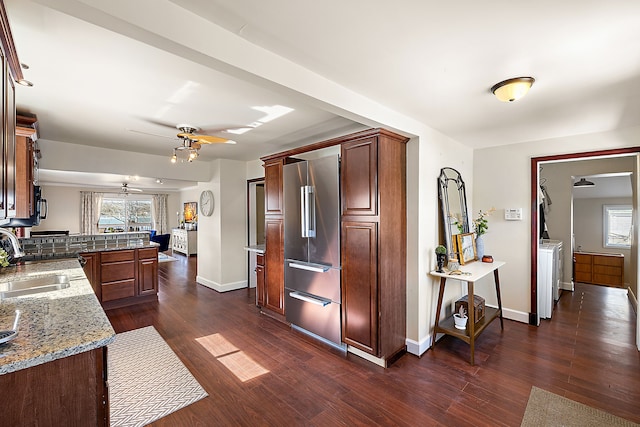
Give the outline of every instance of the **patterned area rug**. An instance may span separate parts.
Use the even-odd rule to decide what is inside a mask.
[[[158,261],[159,263],[166,262],[177,261],[177,259],[173,257],[160,252],[158,254]]]
[[[535,387],[532,388],[521,427],[560,426],[572,427],[633,426],[639,426],[637,424],[583,404]]]
[[[111,426],[143,426],[202,399],[208,395],[176,355],[152,326],[117,334],[114,342],[108,346],[108,364]]]

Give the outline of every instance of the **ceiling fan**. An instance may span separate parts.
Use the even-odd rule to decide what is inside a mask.
[[[121,188],[121,193],[126,195],[132,192],[143,192],[143,190],[138,188],[133,188],[128,186],[128,183],[124,182],[123,181]]]

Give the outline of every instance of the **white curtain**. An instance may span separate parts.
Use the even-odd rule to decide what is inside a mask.
[[[81,211],[80,222],[81,220],[80,229],[82,234],[97,234],[98,230],[98,225],[102,203],[103,196],[101,193],[81,191]]]
[[[157,234],[164,234],[168,232],[168,222],[167,218],[168,210],[167,194],[157,194],[153,196],[153,201],[152,205],[153,227],[157,232]]]

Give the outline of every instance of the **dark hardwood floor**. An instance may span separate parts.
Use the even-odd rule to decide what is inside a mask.
[[[108,316],[117,332],[153,325],[205,389],[209,396],[156,422],[153,426],[318,426],[351,425],[426,426],[520,426],[532,385],[600,409],[640,424],[640,355],[635,346],[635,315],[624,290],[590,285],[578,285],[576,291],[562,296],[550,321],[544,321],[539,328],[507,320],[502,332],[498,322],[493,322],[476,343],[476,366],[468,365],[469,347],[453,337],[446,337],[420,358],[407,354],[386,370],[352,355],[345,356],[309,341],[279,322],[260,314],[254,303],[254,292],[246,289],[221,294],[195,283],[196,259],[174,254],[178,261],[160,264],[159,302],[108,311]],[[268,372],[244,382],[224,365],[225,359],[208,351],[195,339],[211,335],[233,346],[233,354],[249,358],[238,363],[235,370],[240,376],[260,367]]]

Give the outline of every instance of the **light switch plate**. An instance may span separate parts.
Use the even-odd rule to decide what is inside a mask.
[[[521,220],[523,219],[523,215],[522,208],[505,208],[504,212],[504,216],[505,220]]]

